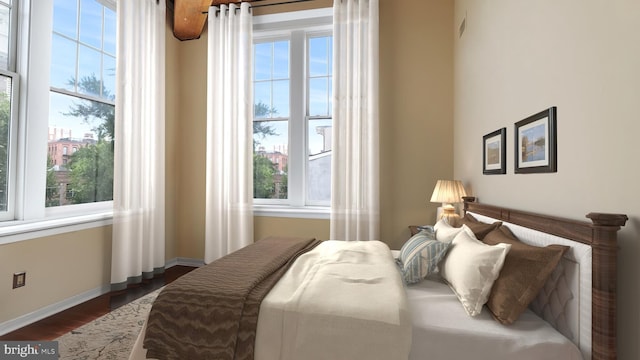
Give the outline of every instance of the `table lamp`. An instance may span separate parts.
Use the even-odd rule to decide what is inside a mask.
[[[462,202],[462,196],[467,196],[462,182],[458,180],[438,180],[431,197],[430,202],[435,202],[442,203],[442,207],[438,207],[436,220],[445,219],[449,224],[455,218],[459,218],[459,217],[453,204]]]

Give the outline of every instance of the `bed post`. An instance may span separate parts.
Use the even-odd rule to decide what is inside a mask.
[[[466,196],[462,197],[464,203],[464,207],[463,209],[465,213],[468,209],[468,203],[473,202],[475,201],[475,197],[471,196]]]
[[[592,286],[592,360],[617,359],[616,326],[617,258],[617,232],[625,224],[628,219],[627,215],[619,214],[588,213],[586,217],[592,220],[593,236],[592,247],[593,251]]]

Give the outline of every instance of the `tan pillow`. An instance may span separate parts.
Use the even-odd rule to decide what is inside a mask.
[[[551,245],[544,247],[531,246],[519,241],[507,227],[501,226],[486,235],[483,242],[490,245],[494,245],[500,243],[511,244],[510,250],[506,257],[503,267],[491,290],[487,305],[496,320],[503,324],[510,324],[514,322],[536,296],[557,265],[560,260],[569,247],[560,245]]]
[[[482,240],[488,233],[500,226],[503,223],[499,221],[491,224],[481,222],[471,215],[467,213],[461,218],[455,219],[451,225],[455,227],[460,227],[463,225],[467,225],[472,231],[478,240]]]

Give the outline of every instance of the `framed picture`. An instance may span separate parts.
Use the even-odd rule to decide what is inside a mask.
[[[506,128],[503,128],[483,136],[483,174],[506,174]]]
[[[557,166],[556,107],[552,107],[515,123],[515,173],[545,173],[557,171]]]

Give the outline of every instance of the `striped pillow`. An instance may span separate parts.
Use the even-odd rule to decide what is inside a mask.
[[[425,230],[415,235],[406,242],[402,247],[397,261],[399,266],[405,283],[410,284],[418,283],[428,275],[436,272],[438,264],[445,254],[450,244],[436,240],[433,233]]]

